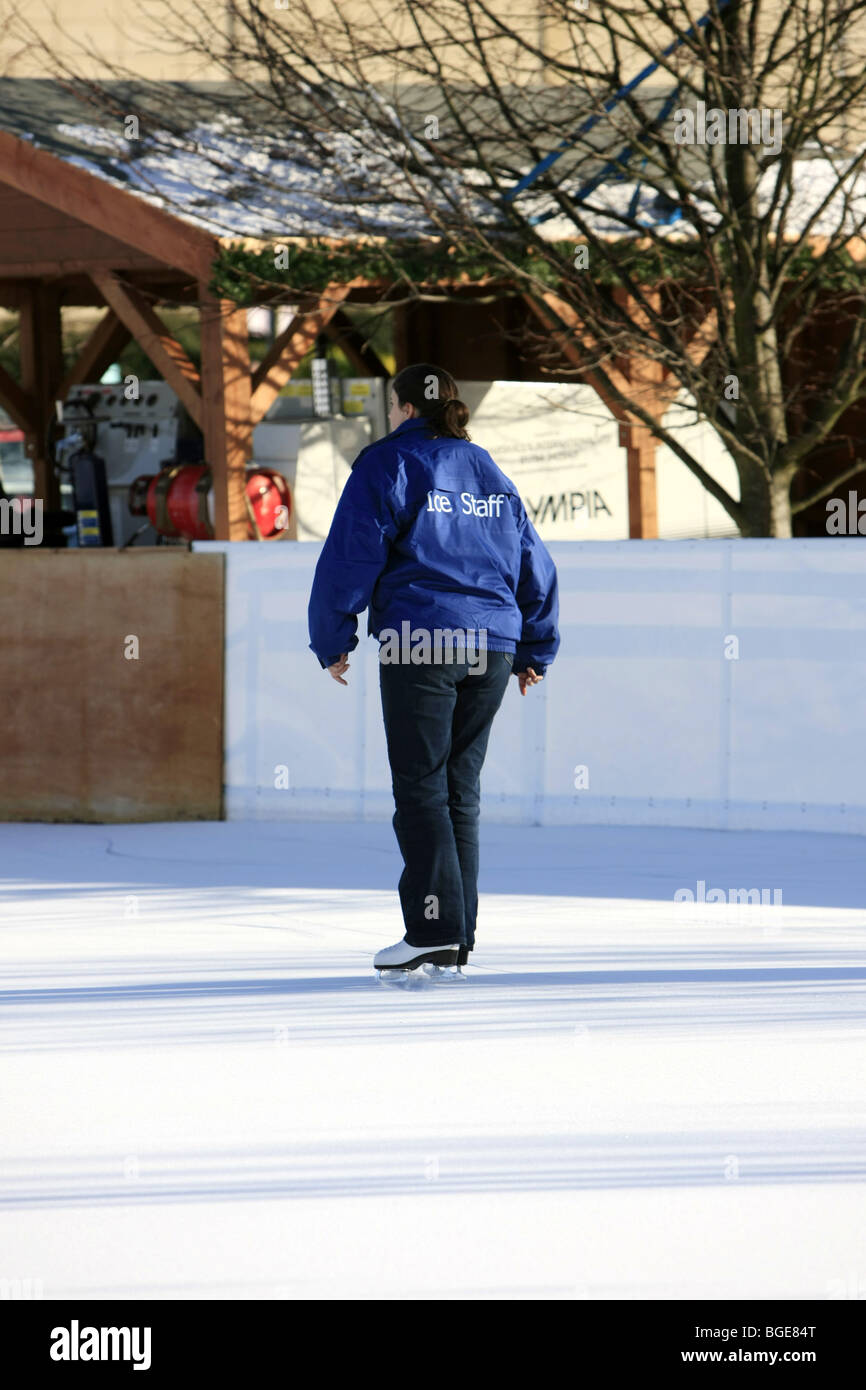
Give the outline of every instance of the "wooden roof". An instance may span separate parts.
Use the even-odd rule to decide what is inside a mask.
[[[80,291],[83,278],[95,271],[129,271],[173,282],[208,281],[211,264],[219,244],[217,238],[158,208],[143,199],[8,132],[0,131],[0,301],[15,302],[13,282],[18,279],[50,278],[75,282]],[[86,302],[102,302],[96,290]]]

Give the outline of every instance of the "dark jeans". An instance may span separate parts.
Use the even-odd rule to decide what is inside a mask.
[[[475,941],[479,855],[480,773],[485,758],[492,721],[502,701],[513,663],[513,654],[489,650],[485,673],[472,674],[468,662],[433,662],[422,665],[380,662],[380,689],[396,810],[393,824],[405,866],[398,884],[407,942],[414,946],[434,946],[458,942],[472,949]]]

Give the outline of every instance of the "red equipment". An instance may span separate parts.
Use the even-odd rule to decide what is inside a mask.
[[[140,476],[129,486],[129,511],[136,516],[147,515],[155,530],[166,537],[193,540],[213,539],[212,475],[208,464],[172,464],[162,469],[159,475]],[[247,475],[245,491],[249,537],[263,540],[283,538],[288,532],[292,506],[291,491],[284,477],[273,469],[258,467]]]

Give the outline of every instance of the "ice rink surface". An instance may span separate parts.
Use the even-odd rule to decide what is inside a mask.
[[[0,1280],[37,1280],[45,1298],[451,1299],[866,1298],[866,960],[866,839],[831,835],[576,827],[483,829],[479,934],[467,982],[387,989],[376,980],[371,956],[403,935],[395,888],[401,862],[388,823],[236,823],[109,826],[0,825],[2,981],[0,1019]],[[673,902],[675,892],[713,888],[781,891],[781,906]]]

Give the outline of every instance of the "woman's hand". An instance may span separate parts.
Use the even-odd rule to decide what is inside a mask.
[[[339,657],[338,661],[327,668],[330,675],[337,681],[345,686],[348,682],[342,679],[342,673],[349,669],[348,653],[344,653]]]
[[[539,675],[531,668],[527,668],[527,670],[522,672],[517,673],[518,677],[520,692],[521,696],[525,696],[527,687],[538,683],[544,679],[543,675]]]

